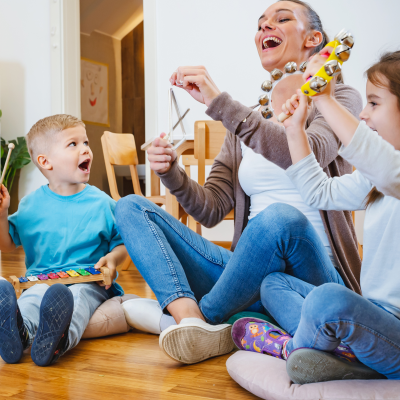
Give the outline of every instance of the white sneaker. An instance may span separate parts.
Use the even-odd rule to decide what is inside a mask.
[[[123,302],[122,305],[128,325],[134,328],[148,333],[157,334],[161,334],[160,321],[163,313],[159,305],[158,301],[144,298],[137,298],[139,299],[134,299]]]
[[[198,318],[184,318],[179,325],[170,326],[161,333],[159,343],[161,348],[167,356],[176,361],[187,364],[193,364],[205,360],[209,358],[226,354],[230,352],[234,349],[234,343],[231,337],[231,331],[232,325],[228,324],[224,324],[213,326]]]

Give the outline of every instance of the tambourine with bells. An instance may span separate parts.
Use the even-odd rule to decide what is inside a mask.
[[[311,97],[318,93],[320,93],[325,89],[332,78],[340,73],[342,69],[341,65],[349,59],[351,51],[354,45],[354,40],[350,32],[343,29],[335,36],[334,40],[328,43],[325,47],[332,47],[333,49],[326,62],[314,76],[301,86],[301,90],[304,94]],[[270,105],[272,93],[278,82],[294,74],[303,74],[307,67],[308,61],[302,63],[298,70],[296,62],[290,62],[285,65],[284,72],[278,69],[274,69],[271,73],[271,80],[267,80],[262,83],[261,89],[269,94],[262,94],[259,98],[259,104],[267,107],[261,111],[262,116],[266,119],[272,118],[274,111]],[[283,113],[282,112],[277,118],[279,122],[283,122],[292,115]]]

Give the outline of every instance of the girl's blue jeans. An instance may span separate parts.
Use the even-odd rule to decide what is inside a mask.
[[[245,310],[266,312],[260,301],[260,290],[264,280],[270,273],[283,272],[315,286],[330,282],[344,285],[318,235],[306,217],[296,209],[286,204],[273,204],[251,220],[245,229],[233,253],[212,243],[195,233],[158,206],[141,196],[131,195],[118,200],[115,213],[118,228],[133,262],[153,291],[163,310],[174,300],[184,297],[190,298],[197,302],[206,320],[212,324],[222,323],[235,313]]]
[[[278,272],[271,274],[264,279],[261,289],[261,299],[264,306],[283,328],[287,330],[294,338],[288,342],[287,349],[289,353],[295,349],[305,347],[325,351],[332,351],[342,342],[350,346],[354,353],[361,362],[391,379],[400,379],[400,320],[388,311],[343,286],[333,283],[327,283],[318,287],[294,277]]]

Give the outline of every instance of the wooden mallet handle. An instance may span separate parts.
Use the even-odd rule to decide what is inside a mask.
[[[8,165],[11,155],[12,150],[15,148],[15,144],[11,143],[9,143],[8,146],[9,150],[7,156],[3,170],[0,181],[0,189],[3,182]]]
[[[289,113],[290,114],[285,114],[283,111],[277,118],[278,122],[281,122],[282,123],[287,119],[293,115]]]
[[[290,114],[285,114],[283,111],[277,118],[278,122],[279,122],[283,123],[286,119],[290,118],[293,114],[289,113]],[[309,96],[307,97],[308,105],[310,105],[312,101],[312,98]]]

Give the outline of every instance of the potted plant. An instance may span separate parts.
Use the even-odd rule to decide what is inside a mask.
[[[14,143],[15,148],[12,152],[3,183],[9,192],[11,197],[11,202],[9,212],[11,214],[18,210],[18,184],[21,168],[30,163],[31,159],[27,147],[25,137],[18,137],[17,139],[11,140],[7,143],[2,137],[1,140],[1,171],[3,171],[4,166],[8,151],[8,143]],[[0,118],[2,114],[0,109]]]

